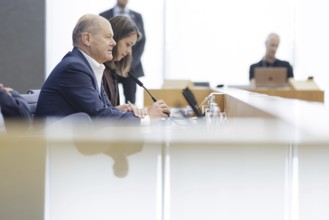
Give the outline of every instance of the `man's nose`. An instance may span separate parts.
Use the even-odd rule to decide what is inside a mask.
[[[113,47],[116,46],[116,41],[113,39],[112,38],[111,44]]]

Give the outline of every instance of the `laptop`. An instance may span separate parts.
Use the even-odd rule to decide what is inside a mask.
[[[287,68],[285,67],[256,67],[254,71],[255,87],[287,87],[288,83],[287,76]]]

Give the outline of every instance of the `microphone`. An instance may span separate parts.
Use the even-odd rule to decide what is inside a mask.
[[[139,80],[138,79],[138,78],[134,76],[134,75],[129,72],[128,73],[128,74],[139,86],[144,88],[145,90],[150,96],[155,103],[157,100],[153,95],[152,97],[152,94],[144,87],[143,83]]]
[[[143,84],[139,79],[129,72],[128,73],[128,74],[139,86],[144,88],[145,90],[150,96],[154,102],[157,102],[157,99],[148,91],[149,90],[145,88]],[[170,113],[166,112],[165,114],[169,115],[167,116],[170,117]]]

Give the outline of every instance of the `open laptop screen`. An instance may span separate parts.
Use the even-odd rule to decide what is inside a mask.
[[[258,87],[283,87],[287,86],[287,68],[283,67],[256,67],[255,70],[254,76],[255,82],[255,86]]]

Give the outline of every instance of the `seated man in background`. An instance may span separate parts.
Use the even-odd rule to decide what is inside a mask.
[[[10,120],[22,121],[24,125],[30,125],[31,121],[31,116],[30,109],[27,102],[26,101],[19,93],[10,88],[3,86],[3,84],[0,84],[0,109],[6,123]]]
[[[142,118],[147,115],[151,118],[167,118],[170,110],[164,101],[159,100],[152,105],[147,111],[141,110],[130,104],[126,104],[126,109],[118,109],[112,106],[104,90],[102,83],[102,78],[105,66],[102,64],[113,59],[112,49],[116,44],[113,38],[113,33],[111,25],[107,19],[97,15],[88,14],[81,17],[74,28],[72,38],[74,47],[72,51],[66,54],[60,62],[49,75],[40,92],[36,112],[36,117],[44,117],[48,116],[59,117],[64,117],[75,113],[82,112],[87,114],[93,118],[108,118],[115,120],[140,123]]]
[[[293,70],[289,62],[280,60],[275,57],[278,47],[279,47],[280,39],[278,35],[274,33],[272,33],[268,35],[268,36],[265,43],[266,51],[265,55],[262,60],[261,60],[257,63],[253,64],[250,66],[249,75],[249,80],[250,80],[252,84],[254,79],[255,68],[260,67],[286,67],[287,69],[287,76],[288,78],[292,78],[294,77],[293,72]]]

